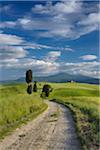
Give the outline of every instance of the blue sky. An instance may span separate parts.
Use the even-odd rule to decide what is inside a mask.
[[[27,69],[33,69],[33,76],[46,76],[56,74],[61,72],[65,72],[71,74],[75,74],[87,76],[97,78],[99,73],[98,69],[99,63],[98,61],[99,57],[99,21],[100,15],[98,11],[99,3],[98,1],[82,1],[76,0],[62,1],[64,0],[58,1],[43,1],[10,1],[12,2],[6,1],[0,1],[0,61],[0,65],[1,69],[0,74],[0,80],[16,79],[24,76]]]

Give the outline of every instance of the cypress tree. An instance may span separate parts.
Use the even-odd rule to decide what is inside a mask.
[[[28,85],[27,89],[27,93],[30,94],[32,94],[32,85],[30,85],[32,84]]]
[[[38,82],[34,81],[33,92],[37,92],[37,83]]]
[[[28,94],[32,94],[32,83],[31,85],[32,79],[32,70],[27,70],[26,73],[26,81],[28,85],[27,90],[27,92]]]
[[[28,70],[27,72],[26,70],[26,81],[28,84],[32,82],[32,70]]]

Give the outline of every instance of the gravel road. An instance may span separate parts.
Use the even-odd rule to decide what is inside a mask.
[[[81,150],[80,142],[79,141],[76,134],[75,129],[75,125],[70,112],[69,109],[62,105],[52,102],[47,102],[49,107],[48,108],[45,112],[38,116],[35,120],[31,121],[25,125],[24,124],[21,128],[17,128],[12,134],[8,136],[0,142],[0,150]]]

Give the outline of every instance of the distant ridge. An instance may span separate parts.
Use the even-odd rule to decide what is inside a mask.
[[[65,73],[60,73],[55,75],[44,77],[35,77],[36,80],[39,81],[54,82],[59,82],[57,83],[63,82],[61,83],[65,82],[69,82],[72,81],[84,83],[99,84],[99,79],[93,78],[92,77],[88,77],[80,75],[73,75]]]
[[[61,73],[57,74],[49,76],[45,76],[35,77],[35,80],[34,78],[34,74],[33,77],[33,81],[36,80],[40,82],[43,82],[41,81],[46,82],[54,82],[58,83],[63,82],[61,83],[65,82],[69,82],[72,81],[84,83],[99,84],[99,79],[90,77],[88,77],[81,75],[73,75],[65,73]],[[13,83],[20,82],[25,82],[25,78],[23,77],[21,78],[20,78],[14,81],[6,81],[0,82],[1,83],[8,83],[13,82],[11,83],[15,82]]]

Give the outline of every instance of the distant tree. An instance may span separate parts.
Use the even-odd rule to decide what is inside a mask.
[[[33,90],[35,92],[37,92],[37,81],[34,81]]]
[[[27,89],[27,93],[30,94],[32,94],[32,85],[30,85],[32,84],[28,85]]]
[[[45,84],[42,89],[42,91],[41,98],[43,96],[44,97],[48,97],[50,93],[51,91],[52,93],[52,89],[50,85],[46,84]]]
[[[32,82],[32,70],[28,70],[27,72],[26,70],[26,81],[28,84]]]
[[[26,73],[26,81],[28,85],[27,90],[27,92],[28,94],[32,94],[32,83],[31,85],[32,79],[32,70],[27,70]]]

